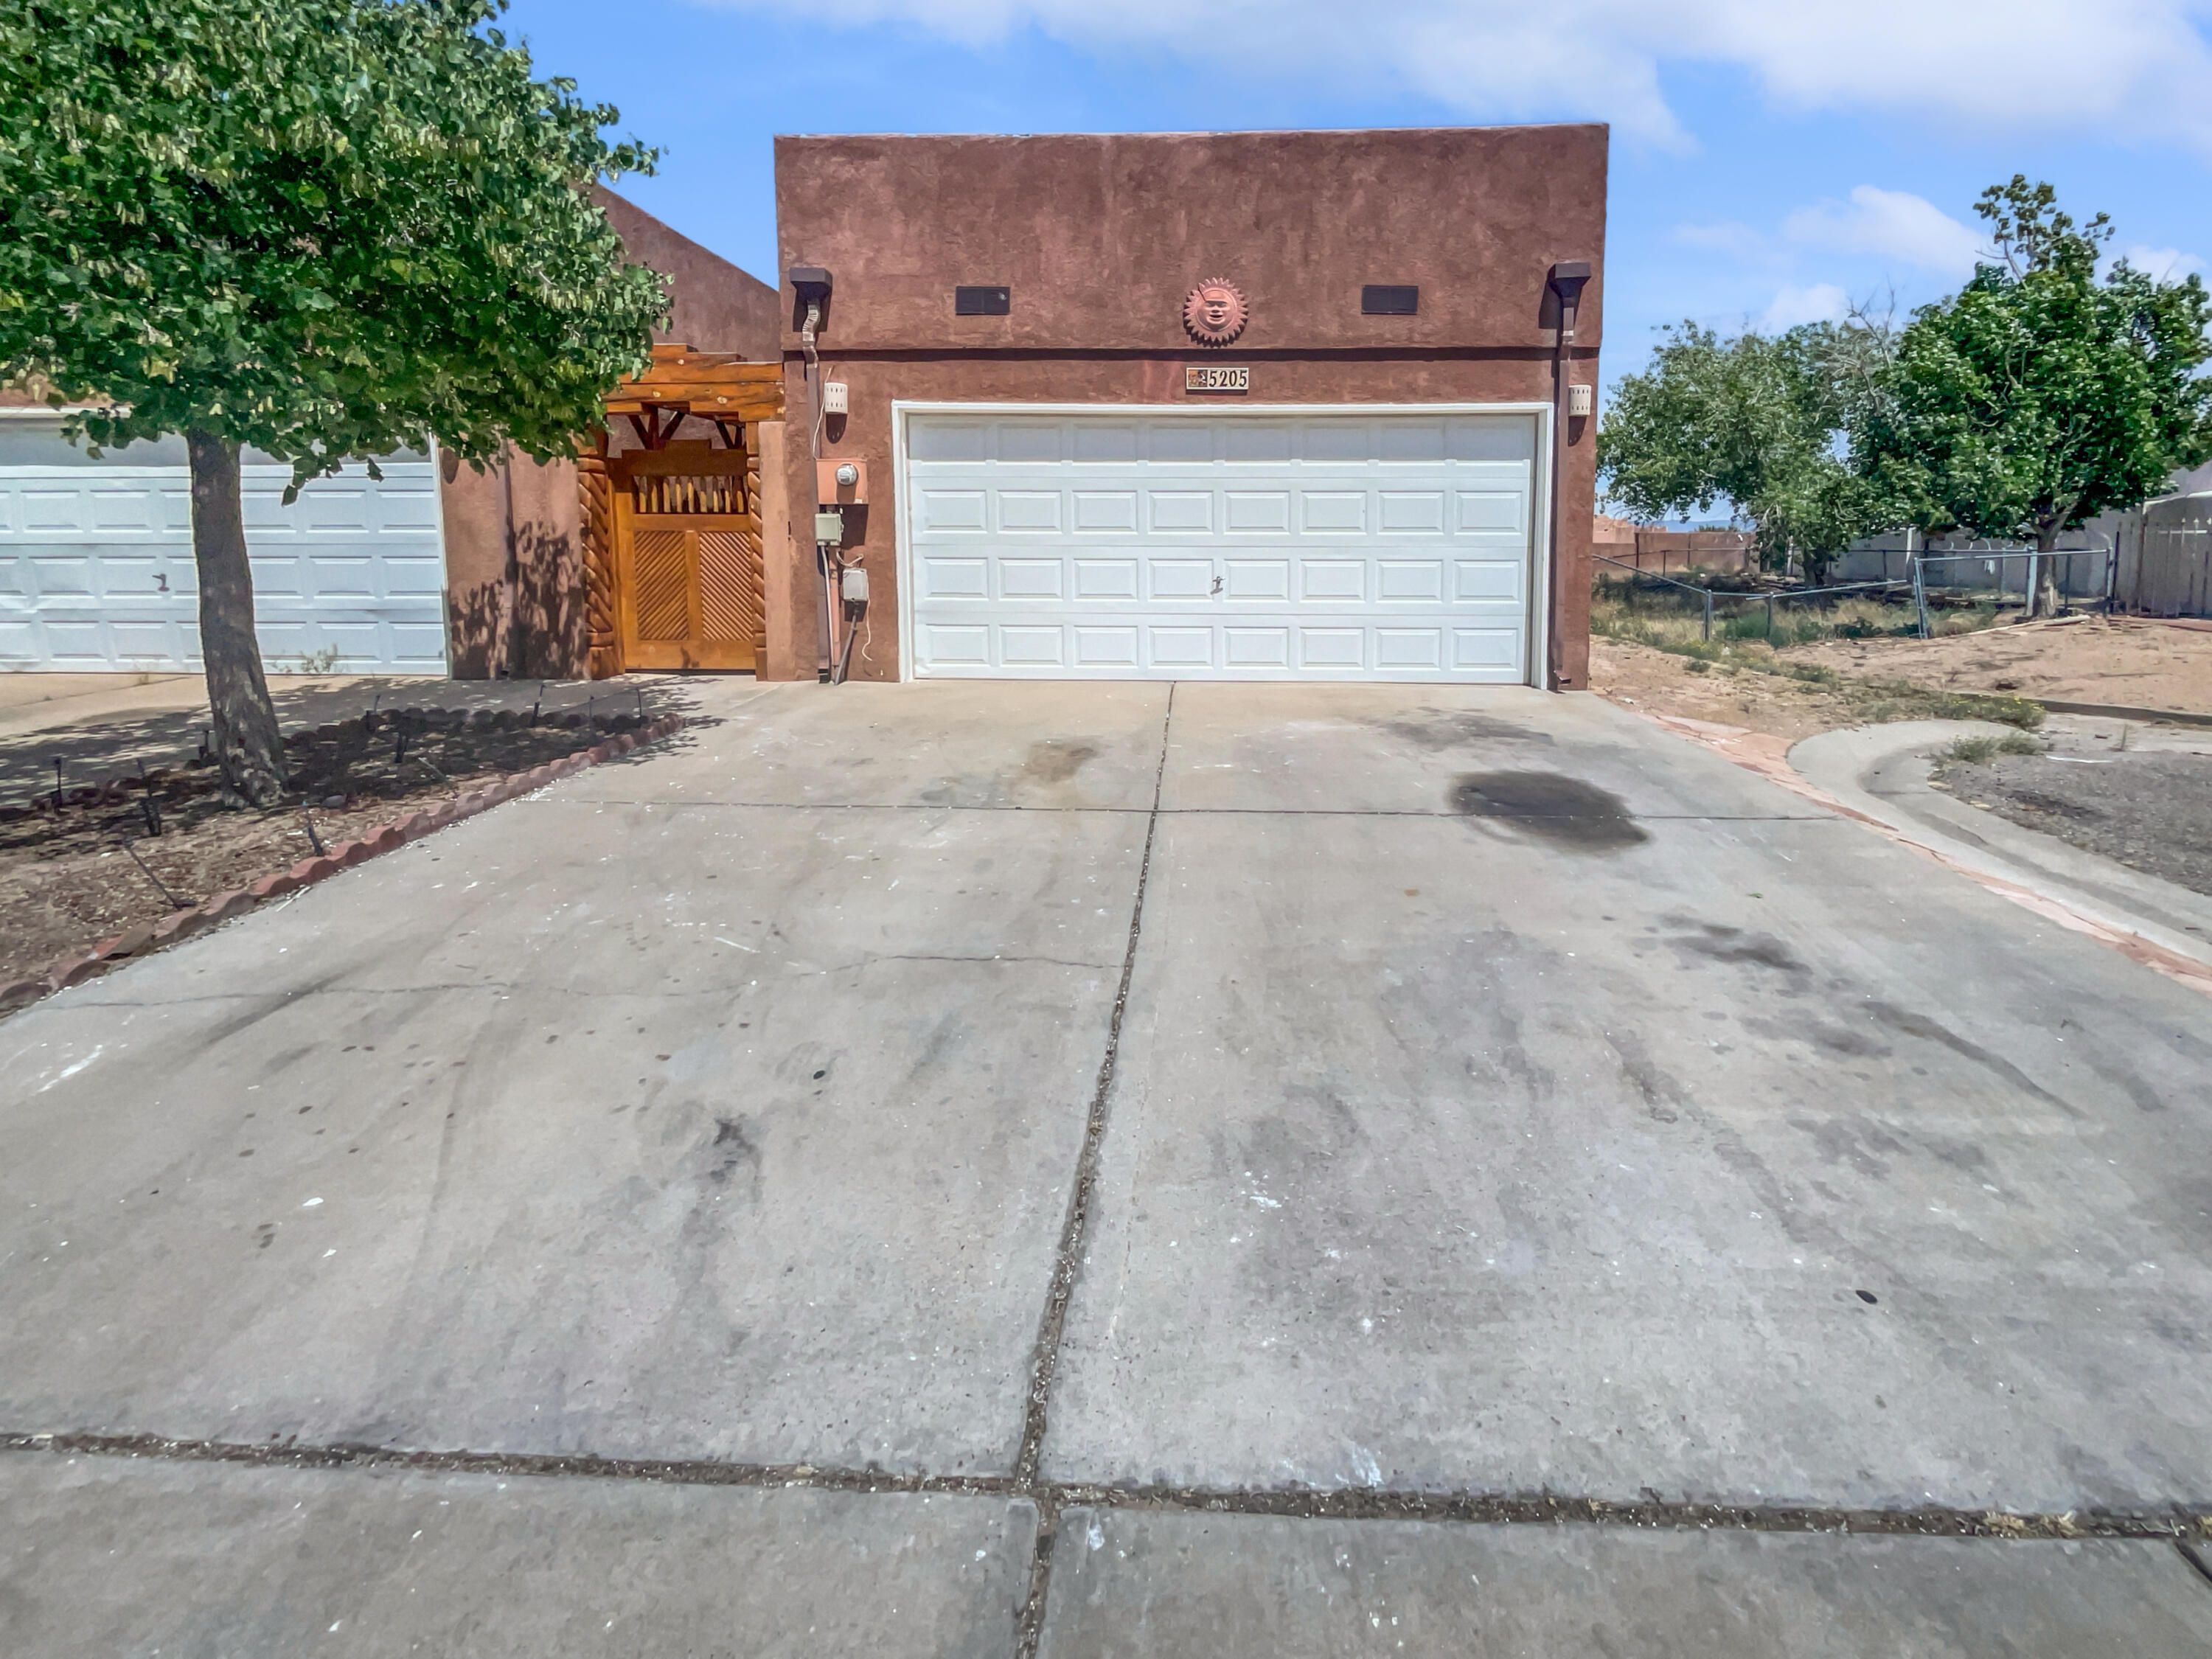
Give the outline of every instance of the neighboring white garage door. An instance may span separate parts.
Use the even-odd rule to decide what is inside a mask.
[[[96,462],[60,440],[56,422],[17,418],[0,430],[0,670],[198,670],[197,587],[190,529],[189,480],[179,441],[135,446]],[[267,665],[276,672],[326,664],[337,671],[435,674],[446,672],[441,529],[434,463],[416,454],[381,459],[382,483],[371,482],[359,464],[308,486],[289,508],[281,501],[289,467],[264,463],[243,467],[244,514],[253,570],[258,636]]]
[[[1327,679],[1522,683],[1528,678],[1534,552],[1536,422],[1529,415],[1215,413],[1197,414],[908,414],[906,475],[913,673],[927,678]]]

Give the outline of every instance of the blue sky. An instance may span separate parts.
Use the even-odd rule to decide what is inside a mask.
[[[571,76],[587,96],[619,106],[623,130],[665,150],[659,174],[616,186],[676,228],[766,278],[775,264],[770,142],[775,132],[1133,131],[1422,125],[1592,118],[1613,122],[1606,376],[1637,367],[1660,324],[1687,317],[1719,327],[1784,326],[1893,292],[1901,310],[1950,291],[1971,266],[1980,228],[1970,209],[1980,189],[2018,172],[2052,182],[2070,210],[2112,213],[2117,246],[2177,272],[2212,264],[2211,0],[1395,0],[1389,8],[1303,0],[820,0],[807,8],[749,0],[517,0],[502,26],[529,40],[540,73]]]

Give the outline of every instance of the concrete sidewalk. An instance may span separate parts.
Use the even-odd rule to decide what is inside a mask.
[[[2212,1588],[2166,1534],[2211,1512],[2211,1046],[2201,998],[1702,750],[1589,698],[1413,687],[776,686],[691,681],[697,719],[672,745],[585,773],[0,1022],[0,1262],[10,1297],[0,1350],[1,1504],[25,1547],[0,1562],[0,1650],[37,1653],[883,1654],[1765,1653],[2198,1653],[2212,1638]]]

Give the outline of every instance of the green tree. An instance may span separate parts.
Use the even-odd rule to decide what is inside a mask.
[[[1884,512],[1877,491],[1848,465],[1844,435],[1863,367],[1885,349],[1887,331],[1862,318],[1846,325],[1812,324],[1773,337],[1749,331],[1729,339],[1692,322],[1668,328],[1648,369],[1617,382],[1598,436],[1598,467],[1607,499],[1651,520],[1710,511],[1720,501],[1756,536],[1763,563],[1780,568],[1794,556],[1814,582],[1823,581],[1832,560],[1852,539],[1880,526]]]
[[[293,488],[356,459],[429,446],[478,464],[513,446],[539,459],[572,452],[573,434],[596,424],[605,390],[648,362],[651,331],[665,316],[665,291],[654,272],[624,263],[620,242],[586,192],[592,179],[652,168],[654,152],[601,137],[617,112],[579,101],[573,82],[532,79],[528,53],[489,27],[505,0],[17,0],[0,10],[0,377],[46,386],[53,401],[98,404],[66,429],[95,448],[181,433],[189,453],[201,631],[216,750],[228,789],[255,804],[276,799],[285,787],[283,747],[261,665],[239,492],[239,450],[248,444],[293,465]]]
[[[2052,187],[2019,177],[1983,193],[1976,211],[1990,222],[1999,259],[1984,264],[1956,297],[1919,309],[1898,339],[1894,363],[1879,390],[1856,412],[1853,451],[1863,477],[1902,501],[1929,528],[1960,527],[1976,535],[2029,540],[2047,555],[2062,532],[2104,511],[2135,507],[2164,488],[2172,473],[2212,453],[2212,382],[2197,373],[2212,351],[2205,335],[2212,303],[2197,276],[2163,283],[2119,260],[2099,280],[2100,251],[2112,233],[2104,214],[2081,226],[2056,207]],[[2035,610],[2056,608],[2056,574],[2046,560]]]

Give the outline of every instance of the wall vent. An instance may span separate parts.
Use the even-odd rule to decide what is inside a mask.
[[[1419,291],[1417,285],[1370,284],[1363,287],[1361,309],[1364,315],[1408,316],[1417,314]]]
[[[958,316],[1003,316],[1010,314],[1010,287],[1003,285],[960,285],[955,289],[955,313]]]

